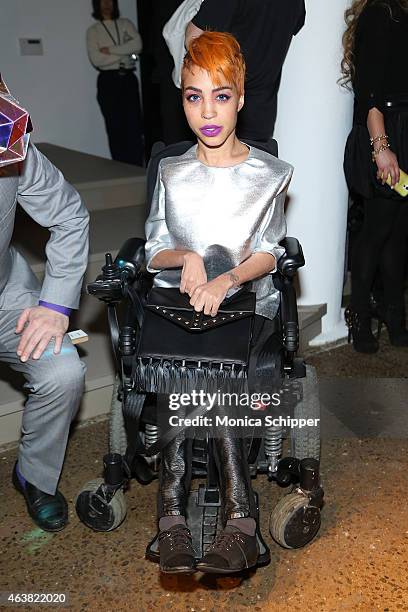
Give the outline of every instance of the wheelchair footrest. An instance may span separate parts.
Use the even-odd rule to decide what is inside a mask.
[[[191,491],[188,499],[187,514],[187,525],[191,532],[193,539],[193,544],[197,559],[201,559],[213,542],[218,532],[222,530],[221,506],[220,502],[218,489],[209,489],[204,485],[200,485],[198,489]],[[261,535],[258,529],[257,535],[260,552],[258,566],[267,564],[270,560],[270,552]],[[159,563],[159,556],[158,533],[149,544],[146,550],[146,558],[151,561]],[[258,497],[255,491],[256,503],[258,506]]]

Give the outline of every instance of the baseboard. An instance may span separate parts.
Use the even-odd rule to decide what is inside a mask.
[[[111,402],[113,386],[112,377],[106,377],[106,385],[93,388],[85,391],[77,416],[76,421],[83,422],[109,413]],[[16,444],[20,437],[24,398],[21,399],[2,407],[0,434],[0,452]]]

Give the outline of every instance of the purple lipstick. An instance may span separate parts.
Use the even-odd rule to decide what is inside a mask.
[[[200,131],[204,136],[209,137],[214,137],[219,135],[223,129],[222,126],[212,125],[206,125],[202,127],[201,126]]]

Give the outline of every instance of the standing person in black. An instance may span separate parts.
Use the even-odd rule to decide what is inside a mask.
[[[106,126],[112,159],[131,164],[142,166],[144,157],[143,130],[138,78],[135,74],[135,55],[140,53],[142,49],[142,40],[133,23],[129,19],[119,18],[118,0],[93,0],[93,16],[97,22],[87,30],[87,47],[90,61],[99,72],[97,87],[97,99],[104,117]]]
[[[159,83],[160,91],[160,111],[162,126],[162,138],[166,145],[172,144],[184,140],[193,140],[194,136],[188,124],[183,110],[181,90],[176,87],[172,78],[172,73],[174,66],[174,62],[162,33],[164,26],[184,0],[166,0],[162,2],[154,2],[152,7],[153,13],[153,53],[155,61],[155,69],[152,78]]]
[[[257,141],[267,141],[273,134],[277,112],[277,97],[283,64],[293,36],[303,27],[305,20],[305,9],[304,0],[221,0],[204,0],[199,11],[187,28],[186,37],[186,46],[193,37],[199,36],[206,29],[229,32],[234,35],[240,44],[247,67],[245,106],[239,114],[237,133],[239,137]]]
[[[384,292],[383,303],[379,305],[377,315],[387,326],[391,344],[398,346],[408,346],[408,333],[405,327],[404,296],[404,277],[408,228],[408,203],[384,182],[390,174],[393,186],[399,179],[401,169],[408,172],[408,84],[405,76],[408,53],[408,0],[355,0],[345,14],[348,27],[343,37],[344,57],[342,64],[343,84],[351,83],[355,94],[354,123],[346,145],[345,160],[345,172],[350,190],[364,198],[364,224],[354,243],[351,265],[352,283],[351,306],[348,310],[347,317],[354,349],[360,352],[373,353],[379,349],[378,340],[371,331],[370,295],[377,271],[381,276]]]

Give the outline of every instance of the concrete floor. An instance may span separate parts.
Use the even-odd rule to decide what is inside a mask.
[[[192,577],[160,577],[157,566],[143,559],[145,546],[155,532],[154,504],[157,482],[144,487],[134,482],[127,494],[128,518],[118,530],[105,534],[94,533],[80,523],[74,511],[73,502],[82,484],[100,474],[102,456],[106,449],[107,423],[103,422],[75,430],[71,438],[61,484],[70,504],[70,524],[59,534],[47,534],[35,528],[26,514],[23,499],[9,485],[15,450],[0,454],[0,591],[67,592],[70,610],[132,610],[143,612],[153,610],[214,611],[219,610],[244,611],[250,608],[256,611],[383,611],[408,610],[408,506],[406,502],[408,483],[408,421],[405,417],[406,369],[399,371],[398,378],[383,383],[377,378],[390,378],[393,364],[407,363],[408,350],[389,347],[385,339],[382,353],[368,358],[354,354],[351,347],[341,347],[325,353],[314,351],[308,359],[318,367],[321,379],[323,431],[322,474],[326,502],[322,516],[322,527],[316,540],[306,548],[294,551],[282,549],[271,540],[268,531],[268,517],[277,500],[287,492],[259,475],[253,484],[261,498],[262,529],[272,555],[271,564],[244,578],[211,578],[198,574]],[[351,412],[357,415],[357,419],[344,418]],[[368,418],[367,428],[363,427],[364,418]]]

